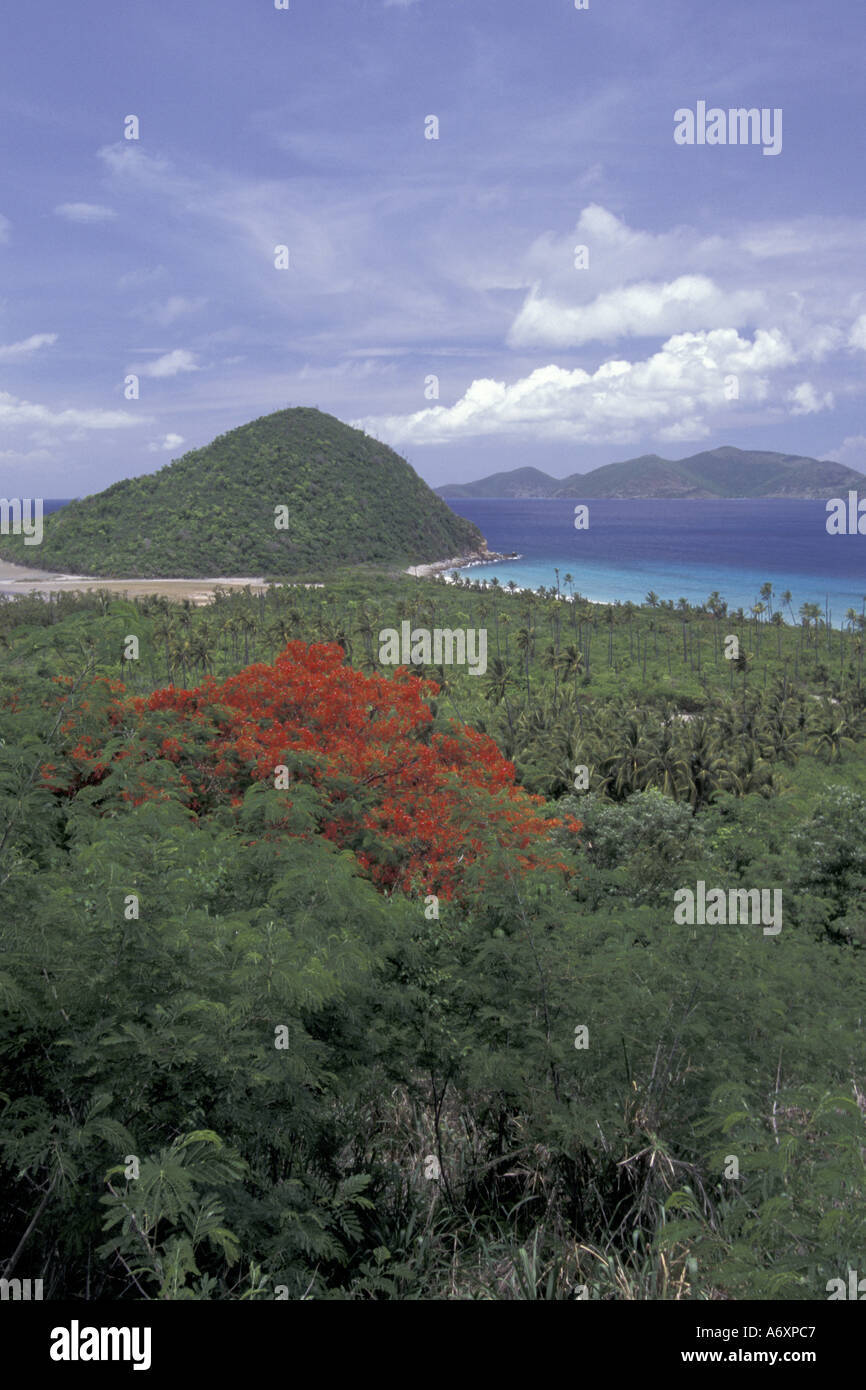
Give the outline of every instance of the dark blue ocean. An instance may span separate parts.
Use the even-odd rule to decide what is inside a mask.
[[[803,602],[828,603],[834,627],[844,623],[847,609],[862,610],[866,593],[866,536],[831,536],[826,529],[827,511],[823,501],[761,499],[728,501],[589,500],[589,528],[574,530],[574,500],[526,500],[448,499],[450,508],[477,524],[493,551],[521,553],[520,560],[470,567],[464,574],[532,588],[555,586],[558,566],[561,586],[566,573],[573,575],[574,590],[593,602],[642,601],[651,589],[661,598],[701,603],[716,589],[732,609],[748,608],[759,600],[760,585],[770,581],[777,595],[790,589],[795,614]]]

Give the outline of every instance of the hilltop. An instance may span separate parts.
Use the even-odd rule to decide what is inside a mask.
[[[448,485],[434,489],[443,498],[519,498],[534,499],[552,497],[563,486],[563,482],[534,467],[523,467],[509,471],[501,471],[474,482]]]
[[[43,541],[38,551],[16,535],[0,537],[0,559],[53,571],[122,578],[285,575],[350,564],[416,564],[485,550],[485,543],[476,526],[454,514],[401,457],[389,447],[317,409],[300,407],[275,412],[231,431],[151,474],[119,481],[98,494],[73,502],[45,519]],[[276,528],[277,507],[287,508],[287,529]]]
[[[449,484],[435,489],[441,498],[681,498],[704,499],[773,497],[822,499],[864,484],[864,475],[839,463],[770,451],[744,451],[728,445],[675,461],[650,454],[557,479],[531,466],[498,473],[468,484]]]

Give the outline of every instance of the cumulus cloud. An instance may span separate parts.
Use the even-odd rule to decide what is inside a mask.
[[[259,296],[269,313],[312,325],[298,348],[315,363],[337,337],[340,357],[394,355],[394,373],[418,371],[416,349],[464,355],[457,403],[397,416],[390,405],[356,405],[391,440],[429,442],[510,432],[601,442],[704,437],[708,429],[728,428],[768,421],[832,408],[832,397],[802,379],[831,380],[813,364],[831,360],[837,402],[859,391],[848,346],[866,348],[861,262],[865,221],[814,213],[779,224],[718,216],[710,232],[681,222],[652,232],[631,226],[598,202],[583,208],[575,224],[523,241],[506,222],[491,230],[490,215],[501,189],[480,189],[487,201],[471,204],[446,239],[439,224],[415,216],[429,193],[389,190],[373,214],[337,197],[323,208],[321,185],[239,178],[216,169],[186,173],[124,141],[99,152],[119,196],[142,201],[158,223],[161,214],[202,218],[208,229],[200,243],[212,260],[210,281],[235,275],[248,305]],[[141,375],[167,378],[199,370],[209,380],[194,353],[178,350],[153,359],[136,347],[146,363]],[[193,311],[193,297],[142,295],[152,322],[168,327]],[[395,213],[419,231],[407,261],[383,235],[381,220]],[[285,241],[305,274],[290,281],[273,274],[273,247]],[[590,251],[587,270],[574,264],[578,244]],[[467,361],[476,354],[486,361],[477,381]],[[382,401],[390,395],[389,367],[379,377]],[[724,375],[739,377],[733,395],[725,394]],[[180,285],[198,283],[193,265]],[[240,333],[239,349],[254,352]]]
[[[668,335],[673,332],[722,324],[738,327],[754,321],[763,306],[763,294],[753,291],[724,292],[706,275],[685,275],[665,283],[641,282],[619,287],[601,294],[585,305],[567,306],[532,290],[511,328],[508,338],[510,346],[578,346],[591,341],[612,342],[623,337]]]
[[[785,397],[791,404],[791,414],[796,415],[814,414],[824,409],[832,409],[834,405],[833,393],[829,391],[820,396],[810,381],[804,381],[787,392]]]
[[[853,269],[862,252],[863,222],[810,215],[783,226],[753,223],[707,234],[685,224],[654,233],[632,228],[602,205],[591,204],[582,210],[573,231],[539,235],[523,256],[521,269],[528,291],[507,333],[510,347],[578,347],[590,341],[611,342],[632,337],[721,328],[782,330],[803,357],[818,361],[844,346],[851,331],[856,346],[866,346],[866,314],[851,330],[851,290]]]
[[[36,403],[24,401],[6,392],[0,392],[0,424],[7,427],[24,426],[43,426],[92,430],[138,427],[143,423],[149,423],[149,417],[116,410],[70,408],[59,410]]]
[[[34,334],[26,339],[6,345],[0,345],[0,361],[13,361],[28,357],[44,346],[51,346],[57,341],[58,335],[54,333],[44,333],[42,334]]]
[[[503,367],[471,382],[453,406],[433,405],[409,415],[369,415],[369,428],[394,443],[439,444],[475,436],[520,435],[594,443],[630,443],[643,437],[670,442],[703,438],[720,427],[755,419],[758,406],[766,418],[809,415],[836,408],[834,394],[791,373],[844,351],[846,343],[866,348],[866,314],[852,326],[859,300],[852,298],[850,268],[862,243],[864,225],[845,219],[799,218],[793,236],[777,238],[757,223],[707,235],[683,225],[656,234],[634,229],[605,208],[594,203],[583,210],[574,231],[563,237],[547,233],[536,239],[522,260],[527,290],[507,332],[507,347],[526,351],[586,349],[588,343],[617,343],[617,349],[590,362],[536,365],[532,358],[512,373]],[[626,341],[654,337],[653,351],[625,352]],[[816,254],[831,244],[834,257]]]
[[[627,443],[646,430],[668,440],[701,437],[707,433],[706,414],[730,409],[729,384],[735,376],[739,401],[762,402],[768,395],[767,373],[790,364],[795,358],[790,344],[781,332],[757,330],[750,341],[732,328],[673,335],[657,352],[641,361],[607,360],[593,372],[547,365],[510,384],[492,379],[475,379],[456,405],[431,407],[408,416],[372,417],[355,423],[394,444],[436,444],[482,435],[525,433],[540,438],[595,442]]]
[[[861,314],[854,323],[851,328],[848,341],[850,346],[861,349],[866,350],[866,314]]]
[[[855,469],[866,472],[866,435],[859,434],[846,437],[838,448],[832,451],[826,456]]]
[[[168,432],[159,440],[151,442],[148,446],[148,451],[153,453],[157,452],[177,450],[185,441],[184,437],[180,434]]]
[[[54,209],[55,214],[71,222],[82,224],[91,224],[113,220],[118,215],[112,208],[99,204],[93,204],[85,202],[72,202],[59,205]]]
[[[141,376],[152,378],[170,378],[184,372],[190,372],[199,370],[196,359],[196,354],[186,349],[176,349],[157,358],[151,362],[131,367],[129,370]]]

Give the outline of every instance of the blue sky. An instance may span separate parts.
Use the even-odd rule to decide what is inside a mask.
[[[37,0],[6,13],[0,64],[0,494],[74,497],[158,467],[218,434],[285,405],[317,405],[391,443],[434,485],[529,463],[560,475],[649,451],[675,458],[723,443],[835,458],[866,470],[866,234],[862,55],[866,24],[862,0],[731,0],[722,6],[686,0],[591,0],[587,11],[563,0],[291,0],[287,12],[266,0],[88,0],[85,6]],[[674,112],[707,107],[782,110],[782,150],[767,156],[760,144],[676,144]],[[139,140],[124,139],[126,116],[139,117]],[[289,247],[289,269],[275,268],[275,246]],[[128,376],[139,377],[139,399],[124,397]],[[427,117],[437,116],[439,139],[425,139]],[[576,266],[575,246],[587,246],[588,266]]]

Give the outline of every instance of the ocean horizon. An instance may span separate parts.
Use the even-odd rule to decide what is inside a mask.
[[[518,552],[520,559],[464,567],[462,575],[532,589],[555,586],[558,567],[560,588],[565,591],[564,574],[572,574],[574,591],[593,603],[642,602],[651,590],[661,599],[686,599],[692,604],[702,603],[716,590],[732,610],[748,608],[760,601],[760,586],[769,581],[775,590],[774,607],[779,609],[781,593],[790,591],[794,614],[807,601],[829,609],[832,626],[842,626],[849,608],[862,613],[866,604],[866,536],[830,535],[826,529],[827,514],[824,500],[778,499],[694,500],[588,500],[589,524],[583,531],[574,528],[574,510],[580,499],[448,499],[449,507],[478,526],[493,552]]]

